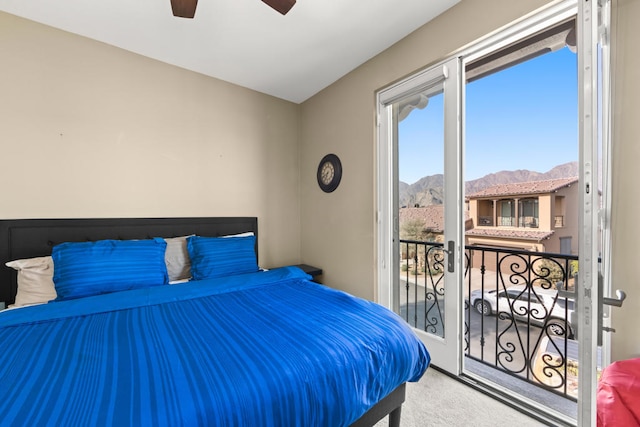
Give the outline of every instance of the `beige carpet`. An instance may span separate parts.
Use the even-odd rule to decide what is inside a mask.
[[[407,399],[402,407],[401,427],[461,426],[488,427],[508,426],[527,427],[544,425],[537,421],[435,370],[430,368],[418,383],[407,383]],[[376,424],[376,427],[385,427],[389,425],[386,418]]]

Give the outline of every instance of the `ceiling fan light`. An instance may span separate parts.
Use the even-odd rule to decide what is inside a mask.
[[[297,0],[261,0],[265,3],[283,15],[286,15],[289,11],[295,4]]]
[[[197,0],[171,0],[171,4],[173,15],[177,17],[190,18],[194,17],[197,5]]]

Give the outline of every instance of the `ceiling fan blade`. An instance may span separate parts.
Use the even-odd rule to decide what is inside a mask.
[[[295,4],[297,0],[261,0],[265,3],[283,15],[286,15],[289,11]]]
[[[193,18],[195,14],[197,4],[197,0],[171,0],[172,11],[174,16],[178,17],[189,18]]]

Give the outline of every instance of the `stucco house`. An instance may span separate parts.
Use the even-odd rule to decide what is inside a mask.
[[[484,245],[541,252],[558,253],[568,255],[577,254],[577,245],[578,227],[577,220],[578,198],[578,177],[507,184],[493,186],[467,196],[469,215],[474,225],[472,229],[466,231],[466,245]]]

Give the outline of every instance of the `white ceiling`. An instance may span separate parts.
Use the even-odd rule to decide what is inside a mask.
[[[146,56],[297,103],[302,102],[460,1],[456,0],[299,0],[287,15],[283,16],[259,0],[200,0],[194,20],[173,17],[169,0],[0,0],[0,10],[125,49]]]

